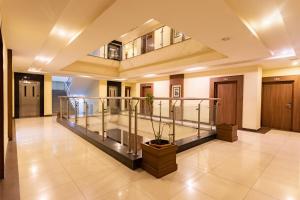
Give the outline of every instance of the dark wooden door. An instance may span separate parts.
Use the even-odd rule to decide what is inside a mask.
[[[216,92],[215,96],[221,99],[218,106],[217,113],[217,124],[224,124],[222,123],[229,124],[237,124],[237,83],[235,82],[222,82],[216,84],[215,92]]]
[[[292,126],[293,99],[293,82],[281,82],[277,83],[263,83],[262,100],[262,126],[279,129],[286,130],[291,130]]]
[[[153,95],[153,91],[152,86],[143,86],[141,90],[141,97],[146,97],[148,95]],[[143,100],[140,102],[141,108],[140,106],[141,110],[141,113],[145,115],[149,115],[150,110],[149,109],[149,105],[146,104],[145,100]]]

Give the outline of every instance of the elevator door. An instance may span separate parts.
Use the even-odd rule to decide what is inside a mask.
[[[36,81],[19,80],[19,116],[22,117],[31,117],[40,116],[40,83]]]
[[[114,99],[110,99],[109,101],[109,105],[111,109],[111,112],[114,112],[118,110],[118,100]],[[118,95],[118,87],[114,86],[109,86],[109,97],[117,97]]]

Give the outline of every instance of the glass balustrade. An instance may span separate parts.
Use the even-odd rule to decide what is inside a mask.
[[[87,136],[96,141],[113,141],[123,146],[128,152],[136,154],[140,151],[141,143],[156,139],[158,137],[169,141],[175,143],[192,137],[197,138],[205,138],[215,133],[215,126],[216,110],[218,99],[212,98],[162,98],[154,97],[152,100],[145,97],[111,97],[103,98],[81,97],[60,97],[60,110],[59,117],[84,130]]]
[[[108,59],[111,59],[120,61],[135,57],[146,53],[160,49],[164,47],[172,45],[177,43],[182,42],[190,38],[183,33],[175,30],[167,26],[163,26],[155,30],[140,37],[134,39],[122,45],[119,41],[114,41],[97,49],[87,55]]]

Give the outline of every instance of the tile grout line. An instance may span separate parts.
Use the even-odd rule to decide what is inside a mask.
[[[283,145],[282,143],[280,149],[279,147],[276,153],[275,152],[273,156],[272,154],[272,159],[270,161],[266,166],[259,176],[255,182],[250,188],[250,189],[243,200],[245,200],[247,197],[250,191],[253,190],[261,193],[269,197],[274,199],[278,200],[280,199],[275,198],[272,196],[263,192],[259,191],[258,191],[255,189],[253,189],[256,184],[262,176],[263,174],[266,170],[271,164],[280,151],[283,147]],[[285,140],[284,144],[286,142]]]

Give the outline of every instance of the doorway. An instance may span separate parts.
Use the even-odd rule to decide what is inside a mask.
[[[146,97],[148,95],[153,95],[153,84],[141,84],[140,89],[140,96],[142,97]],[[140,103],[140,113],[144,115],[148,115],[150,114],[149,105],[148,107],[145,101],[146,100],[142,100]]]
[[[142,36],[142,54],[149,52],[154,50],[154,32],[150,32],[152,33],[148,33],[147,35]]]
[[[238,128],[242,128],[242,118],[243,96],[243,76],[242,75],[238,76],[222,77],[215,78],[211,78],[210,83],[210,98],[220,98],[218,105],[217,107],[215,101],[214,105],[211,101],[210,106],[210,122],[215,121],[216,124],[225,124],[238,125]],[[213,108],[216,107],[216,109]]]
[[[293,104],[293,94],[294,82],[270,82],[268,83],[263,83],[262,92],[262,126],[272,128],[284,130],[292,130],[292,126]]]
[[[40,83],[37,81],[20,80],[19,83],[19,117],[36,117],[40,115]]]

